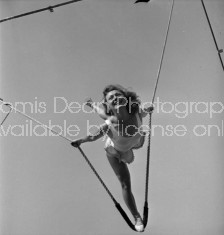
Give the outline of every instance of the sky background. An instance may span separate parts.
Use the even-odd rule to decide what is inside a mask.
[[[87,96],[98,102],[102,99],[102,89],[109,84],[120,84],[136,92],[144,104],[151,102],[160,61],[172,1],[164,0],[151,0],[149,4],[135,4],[130,0],[82,0],[84,1],[54,9],[54,13],[44,12],[2,23],[0,27],[0,84],[0,93],[2,98],[22,111],[23,107],[19,102],[28,102],[24,110],[29,115],[47,125],[52,124],[80,129],[76,137],[65,133],[68,138],[75,139],[86,134],[91,125],[98,125],[103,122],[97,115],[84,112],[78,109],[69,110],[66,105],[76,106],[83,103]],[[153,235],[211,235],[222,235],[224,231],[224,191],[223,187],[224,169],[223,149],[224,123],[224,100],[223,95],[224,75],[200,0],[175,0],[174,10],[156,97],[155,110],[152,123],[154,128],[151,150],[149,189],[149,220],[145,233]],[[1,129],[0,184],[0,235],[60,235],[83,234],[87,235],[134,234],[126,224],[105,191],[91,171],[78,150],[71,147],[69,142],[59,137],[41,136],[45,132],[40,128],[29,134],[29,120],[14,111],[5,122]],[[131,217],[123,201],[120,185],[106,159],[102,139],[96,142],[84,144],[82,148],[98,171],[116,199]],[[133,190],[139,210],[142,211],[144,200],[146,149],[146,143],[142,149],[135,151],[135,161],[129,167],[131,173]],[[57,4],[64,1],[36,0],[0,0],[0,17],[2,18]],[[204,0],[219,47],[224,49],[224,0]],[[185,132],[162,131],[175,126],[186,130],[184,136],[179,136]],[[1,106],[1,121],[8,109]],[[28,135],[22,136],[22,128],[27,131]]]

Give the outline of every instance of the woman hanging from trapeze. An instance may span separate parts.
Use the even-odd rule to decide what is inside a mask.
[[[81,145],[82,143],[94,141],[105,135],[107,136],[105,147],[106,155],[111,166],[121,184],[123,197],[126,204],[135,220],[135,229],[140,232],[144,232],[144,227],[142,219],[138,211],[131,188],[131,179],[127,164],[133,163],[134,159],[133,149],[138,149],[142,147],[144,143],[146,133],[142,129],[142,120],[148,113],[153,111],[153,106],[143,109],[140,106],[141,103],[136,93],[128,90],[119,85],[108,85],[103,92],[103,108],[93,103],[91,99],[88,98],[87,105],[92,108],[98,113],[100,117],[104,119],[105,123],[101,125],[96,133],[87,136],[72,142],[72,146],[77,147]]]

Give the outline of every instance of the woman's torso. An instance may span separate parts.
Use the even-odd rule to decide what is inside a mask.
[[[108,136],[110,137],[114,144],[114,148],[118,150],[123,152],[128,150],[134,147],[139,143],[140,139],[143,135],[143,132],[141,127],[142,123],[142,121],[141,116],[137,113],[133,115],[132,115],[125,121],[120,121],[116,124],[112,124],[109,131]]]

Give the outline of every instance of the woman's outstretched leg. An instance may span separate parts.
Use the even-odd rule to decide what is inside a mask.
[[[118,158],[108,156],[108,159],[113,169],[121,184],[123,197],[126,204],[135,219],[136,224],[135,229],[141,232],[144,231],[144,228],[141,217],[137,209],[134,197],[132,193],[131,187],[131,183],[130,174],[126,163],[122,162],[120,162]]]

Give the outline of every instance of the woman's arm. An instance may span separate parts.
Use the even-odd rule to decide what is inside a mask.
[[[105,113],[105,110],[101,108],[93,102],[91,98],[88,98],[86,101],[86,105],[90,107],[95,111],[96,111],[96,112],[101,118],[105,120],[108,119],[109,116]]]
[[[84,137],[79,139],[72,142],[71,145],[74,147],[79,147],[82,143],[95,141],[100,138],[106,134],[108,134],[109,128],[108,124],[104,123],[105,124],[100,125],[98,130],[95,133],[91,134],[88,135]]]

